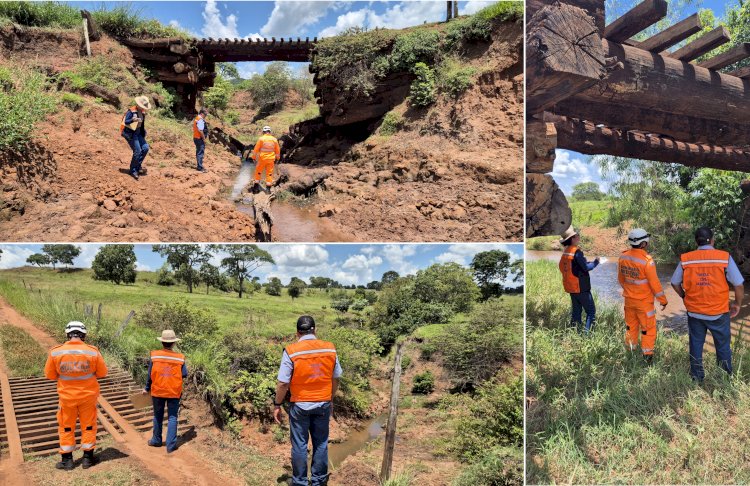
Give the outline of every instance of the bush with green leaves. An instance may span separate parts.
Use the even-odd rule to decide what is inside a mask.
[[[466,66],[458,59],[454,57],[445,60],[437,67],[437,84],[440,90],[446,93],[453,98],[457,98],[473,85],[473,76],[477,73],[477,69],[471,66]]]
[[[349,297],[342,297],[340,298],[335,298],[331,300],[330,307],[342,313],[346,313],[352,305],[353,299]]]
[[[43,74],[39,72],[18,67],[18,69],[12,71],[7,68],[0,68],[0,112],[4,113],[0,119],[0,151],[11,149],[20,149],[30,141],[36,124],[46,118],[46,116],[54,111],[57,105],[57,99],[49,92],[52,88]]]
[[[389,57],[390,71],[395,72],[403,72],[405,71],[414,72],[419,63],[428,64],[434,64],[439,53],[440,41],[440,33],[434,29],[418,28],[399,35],[395,39],[391,53]]]
[[[219,330],[216,317],[204,309],[195,306],[186,299],[177,299],[164,302],[152,302],[144,305],[137,314],[137,322],[141,325],[159,333],[165,329],[172,329],[182,339],[181,344],[185,349],[194,349],[203,345],[206,339]]]
[[[359,312],[365,309],[368,305],[368,301],[362,298],[357,298],[359,299],[354,299],[351,304],[351,310],[358,312]]]
[[[435,381],[434,376],[431,371],[427,370],[414,376],[411,392],[415,394],[431,394],[434,390]]]
[[[384,116],[378,129],[378,132],[382,135],[386,136],[390,136],[394,134],[400,130],[403,126],[403,119],[397,112],[391,111]]]
[[[157,275],[157,285],[164,286],[172,286],[176,284],[175,280],[174,275],[171,271],[168,264],[166,263],[158,270]]]
[[[413,71],[415,77],[410,87],[410,100],[412,105],[419,107],[425,107],[433,104],[436,100],[436,84],[434,71],[424,63],[420,62],[414,66]]]
[[[288,91],[292,85],[292,72],[287,62],[280,61],[269,63],[263,73],[255,74],[249,79],[245,80],[240,84],[240,88],[249,91],[255,104],[259,107],[270,104],[283,102],[286,97]]]
[[[273,398],[277,382],[273,373],[250,373],[244,370],[239,370],[231,382],[231,388],[228,394],[229,403],[234,413],[247,417],[256,417],[265,422],[271,421],[272,417],[270,403]]]
[[[276,277],[272,277],[266,285],[265,287],[265,291],[268,295],[275,296],[281,296],[282,285],[280,279]]]
[[[85,103],[85,99],[77,94],[71,93],[63,93],[60,99],[62,104],[67,107],[73,111],[76,111],[83,107]]]
[[[489,449],[462,471],[460,475],[452,482],[452,486],[524,486],[524,456],[522,447],[503,447],[497,446]]]
[[[220,113],[227,109],[230,100],[234,91],[233,85],[225,79],[219,76],[217,76],[213,86],[206,90],[203,96],[203,106],[209,110]]]

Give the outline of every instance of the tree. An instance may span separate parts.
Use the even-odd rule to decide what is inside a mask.
[[[517,259],[511,264],[510,273],[512,276],[512,282],[522,282],[524,277],[524,259]]]
[[[196,266],[201,265],[209,260],[211,256],[210,250],[204,250],[199,244],[171,244],[167,245],[153,245],[152,250],[165,258],[174,271],[177,279],[185,282],[189,293],[192,293],[194,284],[199,278],[198,272]]]
[[[231,62],[221,62],[217,64],[217,68],[221,76],[226,79],[231,80],[239,80],[240,76],[239,72],[235,64]]]
[[[208,296],[210,287],[220,288],[223,283],[223,277],[218,267],[213,265],[208,262],[204,262],[201,266],[198,272],[199,276],[201,282],[206,285],[206,293]]]
[[[265,290],[268,295],[275,296],[280,296],[281,294],[282,285],[280,279],[277,277],[272,277],[266,286]]]
[[[238,283],[238,298],[242,298],[244,281],[256,270],[261,266],[268,263],[274,264],[275,262],[270,254],[266,251],[261,249],[256,245],[224,245],[220,248],[230,255],[222,259],[220,267],[224,268],[229,276],[237,279]]]
[[[247,81],[242,84],[250,93],[256,105],[259,106],[283,102],[291,85],[292,73],[287,63],[282,61],[276,61],[268,64],[265,70],[262,74],[255,74]]]
[[[325,289],[334,288],[341,288],[342,286],[339,282],[327,277],[319,277],[312,276],[310,279],[310,287],[313,288]]]
[[[48,257],[50,263],[55,270],[57,264],[63,264],[67,266],[72,265],[75,258],[80,255],[80,248],[70,244],[44,244],[41,251]]]
[[[605,193],[601,191],[599,185],[594,182],[583,182],[575,185],[573,188],[572,198],[581,201],[597,201],[601,200],[605,197]]]
[[[397,280],[400,276],[396,271],[390,270],[391,271],[386,271],[381,278],[381,284],[384,286]]]
[[[470,265],[475,279],[478,283],[484,300],[494,296],[499,296],[502,292],[502,282],[506,279],[511,268],[510,255],[508,252],[501,250],[491,250],[480,252],[475,255]]]
[[[382,287],[382,282],[378,281],[370,281],[366,286],[367,289],[378,290],[380,290]]]
[[[429,303],[438,303],[448,305],[453,312],[464,312],[470,310],[476,300],[480,296],[480,292],[472,277],[470,270],[454,262],[442,264],[435,264],[423,270],[418,271],[414,283],[414,294],[419,300]]]
[[[307,288],[307,283],[303,280],[297,277],[291,277],[289,286],[295,285],[300,287],[303,289]]]
[[[134,250],[134,245],[130,244],[112,244],[102,246],[95,257],[92,263],[93,277],[96,280],[111,281],[118,285],[121,283],[131,284],[135,282],[136,278],[136,263],[137,259]]]
[[[347,297],[338,298],[331,300],[331,308],[332,308],[342,313],[346,313],[349,309],[353,302],[353,299],[347,296]]]
[[[51,262],[48,256],[40,253],[36,253],[31,255],[26,259],[26,263],[32,265],[36,265],[40,267],[45,265],[49,265]]]
[[[303,294],[306,287],[306,284],[300,279],[293,277],[290,282],[287,288],[287,292],[292,299],[296,299]]]
[[[157,284],[161,286],[171,286],[175,285],[175,281],[173,273],[170,270],[169,264],[166,261],[162,266],[157,273]]]

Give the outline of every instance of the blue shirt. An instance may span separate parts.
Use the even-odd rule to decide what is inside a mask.
[[[282,354],[282,358],[277,378],[279,382],[286,383],[291,383],[294,365],[285,349]],[[296,405],[305,410],[310,410],[319,407],[328,402],[295,402]],[[333,378],[339,379],[342,374],[342,370],[337,355],[336,359]],[[314,340],[318,338],[314,335],[311,334],[300,337],[299,341],[308,340]]]
[[[744,279],[738,267],[730,255],[726,273],[727,281],[734,286],[738,286],[744,284]],[[677,266],[671,280],[671,284],[679,286],[683,283],[683,269],[681,263],[677,265]],[[689,316],[699,319],[710,320],[716,320],[724,314],[716,315],[705,315],[696,313],[688,312]],[[710,245],[705,245],[697,247],[700,250],[710,250],[715,248]]]
[[[152,370],[152,362],[149,358],[147,377],[147,382],[145,388],[145,390],[150,392],[150,391],[152,384],[151,372]],[[187,377],[188,373],[186,365],[186,363],[183,363],[181,368],[182,374],[183,379]]]

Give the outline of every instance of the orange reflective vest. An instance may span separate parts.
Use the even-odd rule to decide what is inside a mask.
[[[256,161],[273,162],[280,157],[280,147],[276,138],[269,134],[265,134],[260,137],[253,150],[253,157]]]
[[[194,139],[198,139],[202,138],[202,131],[198,129],[197,122],[203,118],[199,115],[194,118],[192,125],[193,131],[193,137]]]
[[[126,126],[125,124],[125,120],[128,114],[128,112],[134,112],[134,113],[138,111],[137,106],[132,106],[123,116],[120,127],[120,134],[122,134]],[[138,121],[139,125],[143,123],[143,118],[141,115],[141,121]]]
[[[48,379],[57,381],[57,389],[60,402],[76,402],[86,399],[98,397],[100,389],[98,379],[106,377],[107,373],[107,368],[102,356],[96,347],[89,345],[82,341],[69,341],[51,349],[45,367],[45,375]]]
[[[573,274],[572,266],[575,254],[578,250],[577,246],[572,246],[565,247],[559,263],[559,268],[563,278],[563,284],[565,292],[570,293],[580,293],[580,282],[578,277]]]
[[[685,291],[684,301],[686,309],[690,312],[706,315],[720,315],[729,311],[729,287],[726,277],[726,270],[728,266],[730,257],[729,252],[713,249],[704,249],[686,253],[680,256],[683,273],[683,287]]]
[[[185,362],[185,356],[180,353],[165,349],[151,351],[150,358],[152,363],[151,374],[151,395],[156,397],[165,398],[181,398],[183,385],[182,371],[182,367]]]
[[[623,296],[625,300],[625,307],[631,307],[646,310],[652,310],[654,298],[658,299],[661,304],[667,304],[667,300],[660,281],[659,281],[654,260],[645,250],[634,248],[623,252],[618,261],[618,280],[623,289]]]
[[[335,346],[330,342],[314,339],[299,341],[286,347],[286,351],[293,364],[293,372],[290,384],[291,402],[321,402],[332,401],[332,382],[337,356]]]

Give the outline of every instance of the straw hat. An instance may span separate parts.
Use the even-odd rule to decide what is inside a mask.
[[[560,244],[562,244],[567,240],[572,237],[579,234],[575,230],[572,225],[571,225],[565,232],[561,234]]]
[[[148,97],[144,96],[139,96],[135,98],[135,102],[138,107],[145,111],[147,111],[151,109],[151,105],[149,100]]]
[[[167,330],[163,330],[161,335],[162,336],[157,338],[159,341],[168,343],[172,343],[180,341],[180,339],[176,337],[175,331],[168,329]]]

